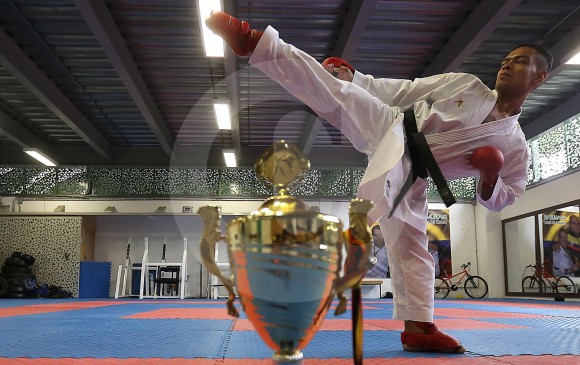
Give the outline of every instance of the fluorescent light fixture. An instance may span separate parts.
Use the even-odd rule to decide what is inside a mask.
[[[202,34],[205,53],[207,57],[224,57],[224,44],[223,39],[212,32],[205,24],[205,20],[210,17],[212,10],[218,11],[222,11],[221,0],[198,0],[197,3],[198,12]]]
[[[229,104],[227,101],[214,101],[213,105],[216,118],[218,124],[218,128],[224,130],[232,130],[231,119]]]
[[[35,149],[24,149],[25,154],[26,153],[40,162],[47,166],[48,166],[52,167],[58,165],[54,161],[49,158],[39,151]]]
[[[231,150],[223,150],[224,159],[227,167],[237,167],[237,164],[235,151]]]
[[[580,65],[580,52],[579,52],[575,55],[564,64],[573,65]]]

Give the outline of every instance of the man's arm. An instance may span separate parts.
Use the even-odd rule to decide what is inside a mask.
[[[488,183],[482,180],[481,184],[481,188],[479,194],[482,200],[489,200],[493,194],[497,180],[497,178],[494,182],[490,183]]]
[[[431,99],[436,100],[457,92],[478,79],[473,75],[461,73],[448,73],[412,80],[382,78],[376,79],[370,75],[364,75],[343,59],[336,57],[330,57],[323,61],[322,65],[329,73],[334,74],[338,79],[355,84],[379,99],[386,104],[390,106],[397,106],[403,110],[410,110],[417,101]]]
[[[514,203],[516,198],[524,194],[527,178],[529,158],[527,147],[523,134],[519,144],[512,146],[511,151],[503,151],[505,162],[493,184],[484,184],[484,179],[480,178],[477,190],[477,201],[486,208],[493,211],[500,211],[505,207]]]
[[[478,80],[475,76],[463,73],[449,73],[420,78],[413,80],[382,78],[376,79],[370,75],[364,75],[356,70],[352,82],[362,88],[388,105],[393,106],[397,106],[404,110],[410,110],[416,102],[422,100],[440,100],[458,92]]]

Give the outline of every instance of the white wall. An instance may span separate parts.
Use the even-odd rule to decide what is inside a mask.
[[[506,239],[506,252],[508,259],[508,267],[507,278],[509,291],[516,292],[521,292],[522,280],[524,276],[524,272],[527,265],[535,264],[535,243],[536,239],[535,234],[535,217],[532,216],[509,222],[505,225]]]
[[[452,273],[455,274],[461,271],[461,265],[471,262],[471,273],[475,275],[482,275],[485,279],[485,273],[482,273],[481,254],[482,245],[478,241],[476,235],[477,228],[474,220],[475,208],[474,204],[461,202],[455,204],[448,208],[444,204],[432,203],[428,204],[429,209],[449,209],[450,238],[451,246]],[[458,296],[466,297],[464,289],[449,293],[449,298],[454,298]]]
[[[141,262],[144,251],[144,238],[148,236],[149,246],[149,261],[161,261],[163,241],[167,242],[166,258],[167,262],[180,262],[183,250],[183,236],[188,238],[188,274],[187,295],[194,297],[205,297],[209,277],[206,269],[200,266],[199,242],[203,227],[202,218],[195,214],[187,215],[140,215],[111,214],[98,216],[95,238],[95,261],[112,261],[111,288],[110,296],[115,296],[118,266],[124,264],[127,244],[131,237],[131,251],[130,256],[132,264]],[[222,215],[222,232],[225,232],[225,224],[239,215],[248,214],[260,207],[263,201],[216,201],[174,202],[150,201],[145,203],[150,210],[159,205],[170,207],[173,203],[180,211],[182,205],[193,206],[195,212],[201,205],[216,205],[221,207]],[[345,201],[330,202],[326,201],[310,201],[307,205],[319,207],[320,212],[336,216],[348,225],[348,211],[349,203]],[[114,205],[119,212],[142,211],[144,207],[139,205],[136,200],[129,203],[121,202],[99,202],[100,206]],[[218,253],[218,262],[227,262],[227,252],[224,243],[220,243]],[[75,207],[75,211],[79,209],[87,209],[87,207],[77,207],[69,202],[68,207]],[[220,289],[220,295],[225,294],[225,290]]]
[[[492,298],[500,298],[504,296],[504,275],[502,233],[500,214],[496,212],[490,211],[478,204],[475,208],[475,214],[474,219],[476,239],[478,243],[478,252],[479,270],[478,274],[485,279],[489,286],[489,291],[488,296]]]
[[[127,244],[131,238],[130,259],[132,263],[140,263],[143,258],[146,237],[148,238],[149,254],[148,262],[161,262],[163,244],[166,243],[166,262],[181,262],[183,254],[184,243],[183,238],[187,238],[187,265],[188,275],[186,296],[199,297],[206,297],[208,273],[200,264],[199,243],[203,227],[203,223],[199,215],[180,216],[161,215],[153,216],[135,215],[98,216],[95,238],[95,251],[94,256],[96,261],[112,261],[111,289],[110,294],[114,298],[117,279],[118,266],[124,264]],[[223,249],[219,254],[219,260],[227,262],[227,253]],[[222,223],[229,221],[232,216],[222,216]]]
[[[523,197],[517,199],[514,205],[505,208],[500,212],[491,212],[479,205],[476,208],[475,220],[477,228],[477,241],[485,243],[481,247],[480,263],[483,275],[487,280],[490,286],[490,297],[505,297],[503,246],[502,227],[502,220],[523,215],[557,205],[580,199],[580,171],[527,190]],[[535,261],[534,255],[535,251],[533,245],[535,241],[533,219],[531,219],[516,224],[507,230],[509,235],[507,249],[510,260],[508,264],[509,286],[510,290],[521,291],[516,289],[521,288],[521,281],[524,268]],[[516,232],[522,233],[517,237]]]
[[[518,199],[514,205],[505,208],[501,213],[501,219],[506,219],[553,206],[567,203],[571,201],[580,199],[580,170],[579,172],[562,177],[550,182],[527,190],[523,198]]]

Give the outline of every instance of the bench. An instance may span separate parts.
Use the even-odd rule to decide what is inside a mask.
[[[382,295],[382,288],[383,280],[379,279],[367,278],[363,278],[361,282],[362,287],[363,286],[367,286],[369,285],[374,286],[378,285],[379,287],[379,299]]]

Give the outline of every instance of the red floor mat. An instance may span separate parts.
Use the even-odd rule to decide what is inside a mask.
[[[548,318],[549,316],[540,315],[532,314],[528,314],[509,312],[486,311],[478,310],[463,309],[453,308],[435,308],[434,315],[456,318],[463,318],[467,319],[472,318]]]
[[[115,301],[96,301],[94,302],[76,302],[64,303],[44,304],[27,306],[23,306],[3,308],[0,309],[0,317],[6,317],[35,314],[57,312],[74,310],[107,306],[125,304],[129,302]]]
[[[510,325],[487,322],[475,320],[463,319],[440,319],[435,322],[441,330],[466,330],[489,329],[516,329],[527,328],[522,326]],[[403,322],[398,320],[371,320],[364,320],[364,330],[394,330],[403,331]],[[324,321],[319,331],[350,331],[352,327],[351,319],[334,319],[332,320]],[[255,329],[248,319],[237,319],[234,324],[233,330],[242,331],[251,331]]]
[[[460,355],[456,357],[422,358],[418,358],[364,359],[364,365],[417,365],[429,363],[439,365],[558,365],[580,365],[580,358],[572,355],[548,356],[512,356],[490,357],[468,357]],[[0,359],[0,365],[272,365],[272,359],[156,359],[152,358],[148,359],[72,359],[65,358],[59,359],[29,359],[25,358],[5,359]],[[352,359],[305,359],[305,365],[352,365]]]
[[[224,308],[164,308],[123,317],[124,318],[154,319],[236,319],[233,317],[228,315],[227,310],[224,305]],[[242,311],[239,307],[237,311]]]
[[[235,318],[227,314],[227,309],[224,304],[224,308],[167,308],[144,312],[124,317],[122,318],[158,319],[235,319]],[[370,307],[363,307],[363,309],[375,310],[382,308]],[[242,312],[241,308],[238,307],[238,312]]]
[[[547,309],[568,310],[577,310],[579,309],[569,305],[565,305],[551,304],[554,302],[539,303],[531,303],[527,302],[523,303],[511,302],[482,300],[484,301],[477,301],[477,305],[487,305],[496,307],[499,306],[508,307],[531,308],[543,308]],[[475,301],[471,300],[453,300],[452,303],[459,303],[473,305]]]

